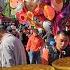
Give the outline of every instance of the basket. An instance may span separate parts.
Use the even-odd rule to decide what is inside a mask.
[[[52,66],[39,64],[29,64],[27,65],[20,65],[12,67],[4,68],[1,69],[3,70],[55,70]]]
[[[62,58],[55,60],[52,64],[52,65],[55,69],[56,70],[70,70],[70,57],[64,57],[66,58]]]

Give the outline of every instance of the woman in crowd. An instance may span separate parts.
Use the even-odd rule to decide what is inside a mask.
[[[8,67],[17,65],[26,64],[27,63],[26,59],[26,55],[24,47],[20,40],[12,34],[11,33],[7,33],[6,30],[3,25],[0,25],[1,29],[0,30],[0,67]]]

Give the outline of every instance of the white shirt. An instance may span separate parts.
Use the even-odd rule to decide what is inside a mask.
[[[6,33],[6,35],[5,33],[1,41],[0,48],[0,67],[8,67],[16,65],[25,64],[26,64],[26,55],[23,44],[22,44],[20,40],[11,34]]]

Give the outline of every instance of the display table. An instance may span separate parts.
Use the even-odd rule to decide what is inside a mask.
[[[2,70],[56,70],[51,66],[47,65],[35,64],[30,64],[28,65],[20,65],[7,68],[2,68]]]
[[[63,58],[55,60],[52,64],[52,65],[55,69],[56,70],[70,70],[70,57],[65,57],[67,58]]]

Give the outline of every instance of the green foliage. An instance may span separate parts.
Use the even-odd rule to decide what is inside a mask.
[[[9,3],[5,3],[4,10],[3,14],[8,17],[10,16],[10,8]]]

